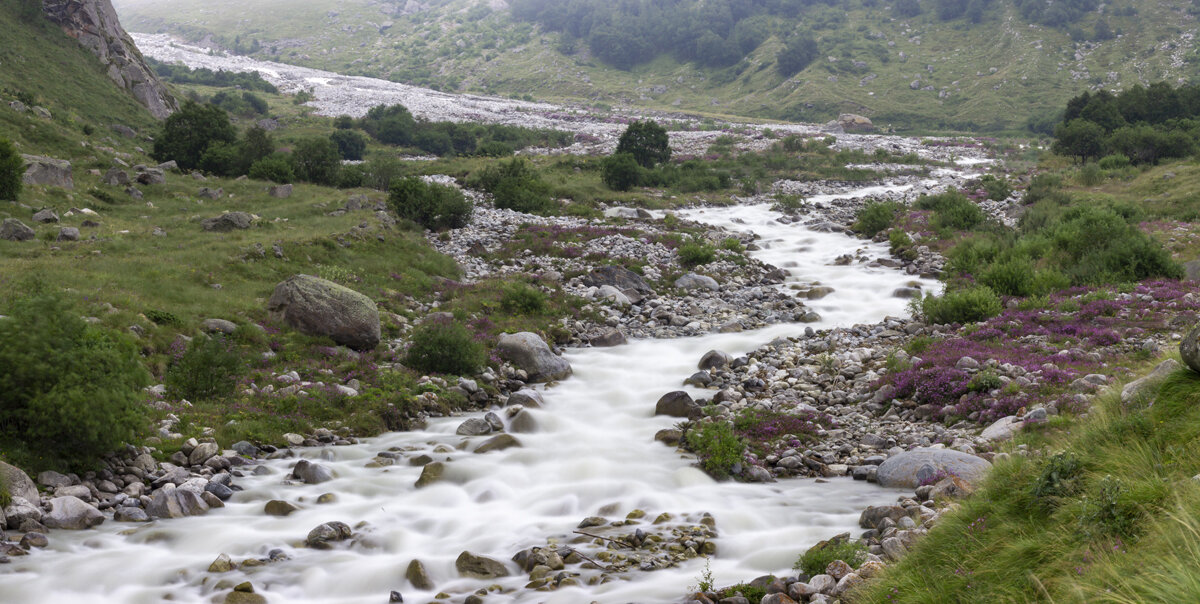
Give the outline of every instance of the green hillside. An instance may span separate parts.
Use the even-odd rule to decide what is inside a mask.
[[[122,0],[116,4],[127,27],[134,31],[174,33],[190,40],[207,39],[231,51],[352,74],[374,76],[447,90],[713,113],[822,122],[841,112],[857,112],[898,128],[997,130],[1024,127],[1028,119],[1049,116],[1070,97],[1086,89],[1185,79],[1196,73],[1189,1],[1141,2],[1078,12],[1072,20],[1051,27],[1052,18],[1020,10],[1028,3],[1010,0],[981,3],[976,24],[968,14],[946,20],[938,13],[943,2],[925,1],[918,16],[900,18],[895,7],[867,0],[801,4],[794,17],[776,10],[746,18],[757,30],[744,57],[727,67],[705,67],[714,60],[698,58],[682,63],[679,49],[619,70],[595,54],[609,52],[596,41],[548,30],[543,24],[515,20],[510,11],[481,0],[452,0],[412,14],[396,14],[406,3],[370,3],[359,0],[318,0],[296,7],[282,0],[252,0],[257,10],[244,11],[245,3],[222,0],[200,4],[176,0]],[[798,74],[785,78],[777,70],[777,56],[787,40],[804,30],[817,40],[817,58]],[[257,20],[246,15],[277,15],[285,4],[289,19]],[[727,36],[736,37],[741,22]]]

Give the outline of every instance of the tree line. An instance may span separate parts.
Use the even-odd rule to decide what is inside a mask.
[[[1120,154],[1134,164],[1155,163],[1160,159],[1190,156],[1195,151],[1200,135],[1200,86],[1191,84],[1174,87],[1164,81],[1145,87],[1137,85],[1115,94],[1109,91],[1085,92],[1068,101],[1061,121],[1055,129],[1054,152],[1075,157],[1082,161]]]

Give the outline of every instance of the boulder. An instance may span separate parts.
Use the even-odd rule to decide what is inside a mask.
[[[73,185],[72,169],[69,161],[40,156],[28,155],[22,155],[25,165],[25,171],[23,177],[23,183],[29,185],[39,185],[56,186],[71,189]]]
[[[442,480],[444,476],[446,467],[445,462],[432,462],[424,465],[421,474],[415,483],[415,487],[421,488]]]
[[[44,224],[55,223],[59,222],[60,218],[54,210],[47,208],[45,208],[33,214],[32,219],[34,222]]]
[[[43,516],[42,521],[48,528],[75,530],[87,529],[102,523],[106,516],[96,508],[73,496],[63,496],[50,500],[50,511]]]
[[[127,172],[117,167],[112,167],[104,175],[102,180],[104,184],[111,186],[127,186],[132,182]]]
[[[514,433],[532,433],[539,431],[539,425],[532,413],[525,409],[520,409],[510,420],[508,430]]]
[[[220,450],[217,444],[210,442],[204,442],[198,444],[188,455],[188,461],[189,465],[199,465],[218,454]]]
[[[227,232],[235,230],[243,230],[248,229],[252,226],[253,218],[250,214],[243,212],[229,212],[219,216],[205,219],[201,223],[202,228],[206,231],[215,232]]]
[[[844,132],[850,133],[861,132],[872,132],[875,128],[870,119],[864,116],[854,114],[846,113],[839,115],[837,122]]]
[[[137,174],[136,181],[141,184],[146,185],[164,184],[166,182],[164,169],[160,168],[144,168]]]
[[[520,447],[522,443],[510,434],[499,434],[487,440],[474,450],[474,453],[481,454],[496,450],[501,450],[513,447]]]
[[[39,498],[37,488],[31,478],[21,469],[1,461],[0,462],[0,483],[5,484],[9,493],[12,497],[20,497],[31,502],[37,502]]]
[[[34,239],[37,236],[34,230],[17,219],[7,218],[0,223],[0,239],[11,241],[25,241]]]
[[[222,333],[228,335],[233,334],[237,328],[237,324],[229,320],[215,318],[205,319],[202,323],[202,329],[208,333]]]
[[[1122,403],[1128,403],[1133,401],[1144,393],[1149,391],[1152,386],[1160,382],[1172,373],[1182,368],[1182,365],[1173,359],[1169,359],[1159,364],[1150,374],[1128,383],[1122,390],[1121,395],[1121,399]]]
[[[429,591],[433,589],[434,585],[423,563],[419,560],[414,559],[410,563],[407,568],[405,575],[412,586],[417,589]]]
[[[1200,324],[1194,328],[1181,340],[1179,348],[1181,358],[1188,367],[1193,371],[1200,372]]]
[[[528,408],[541,408],[544,404],[544,400],[540,392],[532,389],[524,388],[514,393],[510,394],[507,403],[509,405],[521,405]]]
[[[293,191],[293,184],[284,184],[282,185],[277,185],[273,186],[268,189],[268,195],[273,198],[284,199],[290,197]]]
[[[333,479],[333,475],[329,469],[319,464],[312,463],[307,460],[302,459],[297,462],[293,469],[292,476],[302,481],[307,484],[319,484]]]
[[[625,335],[620,329],[614,327],[606,329],[604,332],[592,337],[587,340],[592,347],[612,347],[627,344],[627,339]]]
[[[710,277],[693,273],[688,273],[678,278],[674,283],[674,287],[685,290],[702,289],[712,291],[718,291],[720,287],[716,280]]]
[[[510,572],[501,561],[482,556],[464,550],[456,560],[456,569],[464,576],[486,579],[508,576]]]
[[[61,227],[55,241],[78,241],[80,237],[80,232],[78,228],[74,227]]]
[[[609,302],[618,307],[629,307],[632,303],[632,299],[616,287],[609,285],[602,285],[597,290],[595,296],[596,299]]]
[[[282,500],[269,500],[264,507],[264,513],[268,515],[285,517],[301,508],[290,502]]]
[[[702,357],[698,364],[698,369],[703,370],[719,369],[728,367],[732,360],[731,355],[722,351],[715,350],[711,350],[706,353]]]
[[[351,528],[343,522],[334,521],[322,524],[316,527],[309,532],[305,541],[308,546],[317,549],[331,549],[334,542],[343,541],[350,538],[353,534]]]
[[[686,391],[673,391],[664,395],[656,402],[655,415],[665,415],[673,417],[687,418],[700,415],[700,407],[691,397]]]
[[[456,430],[456,435],[471,436],[477,436],[489,434],[493,431],[492,425],[483,418],[476,418],[468,419],[458,426]]]
[[[268,308],[272,320],[282,321],[306,334],[329,337],[336,342],[356,350],[372,350],[378,345],[381,335],[378,307],[370,298],[338,284],[309,275],[295,275],[277,285],[268,302]]]
[[[563,379],[571,374],[571,366],[567,360],[554,354],[546,343],[536,334],[529,332],[521,332],[514,334],[502,334],[497,341],[496,351],[500,357],[511,362],[527,373],[531,382],[545,382]]]
[[[1015,416],[1008,416],[999,419],[992,423],[981,432],[980,436],[985,439],[995,441],[1009,440],[1018,431],[1024,426],[1021,420]]]
[[[989,462],[977,456],[949,449],[927,448],[920,448],[904,452],[889,458],[879,465],[877,471],[877,482],[885,488],[906,488],[913,489],[941,474],[958,476],[969,483],[977,483],[987,472],[991,466]]]
[[[605,285],[612,286],[627,294],[632,291],[641,294],[648,294],[654,291],[640,275],[620,266],[605,266],[594,269],[584,279],[585,285],[598,288]]]

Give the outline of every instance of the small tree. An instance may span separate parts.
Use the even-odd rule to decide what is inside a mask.
[[[22,188],[22,179],[24,171],[24,162],[12,144],[6,139],[0,138],[0,200],[16,200]]]
[[[345,129],[334,131],[329,138],[336,144],[339,153],[342,159],[355,161],[362,160],[367,142],[365,137],[357,131]]]
[[[669,138],[664,127],[651,120],[635,121],[629,125],[619,139],[615,154],[627,153],[632,155],[639,165],[646,168],[653,168],[656,164],[668,161],[671,155],[669,144]]]
[[[225,111],[219,107],[211,105],[204,105],[188,100],[181,109],[167,118],[159,135],[156,137],[151,155],[158,161],[174,160],[182,170],[188,170],[198,167],[205,150],[213,143],[233,144],[238,136]]]
[[[602,181],[610,188],[617,191],[626,191],[637,185],[640,179],[641,167],[630,153],[618,153],[604,159],[602,165]]]
[[[297,178],[304,181],[322,185],[331,186],[336,183],[339,170],[341,166],[341,160],[336,144],[328,138],[312,137],[300,141],[292,153],[292,163]]]
[[[389,204],[395,213],[401,218],[407,219],[432,230],[443,228],[461,228],[469,223],[473,208],[460,191],[452,187],[428,183],[417,177],[407,177],[392,184],[389,196]]]

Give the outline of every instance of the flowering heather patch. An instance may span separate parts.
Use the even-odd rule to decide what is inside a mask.
[[[796,413],[751,409],[740,414],[734,421],[733,427],[736,434],[749,442],[752,451],[757,454],[767,455],[767,444],[778,444],[786,448],[798,446],[803,442],[814,441],[819,430],[836,426],[834,420],[826,414],[812,411],[803,411]],[[786,437],[785,442],[775,442]]]
[[[1121,294],[1105,289],[1074,287],[1047,297],[1043,308],[1023,310],[1013,307],[973,329],[963,330],[958,336],[937,341],[918,355],[912,367],[884,376],[876,385],[891,384],[897,398],[935,406],[939,415],[951,414],[987,423],[1035,403],[1052,401],[1073,381],[1090,373],[1103,372],[1101,364],[1121,353],[1120,346],[1129,339],[1167,331],[1169,320],[1180,313],[1200,311],[1200,297],[1188,297],[1191,288],[1180,281],[1146,281]],[[962,357],[970,357],[982,363],[992,360],[1019,368],[1034,382],[1014,393],[1002,388],[1000,396],[970,391],[971,374],[954,367]],[[1071,411],[1067,397],[1058,408]]]

